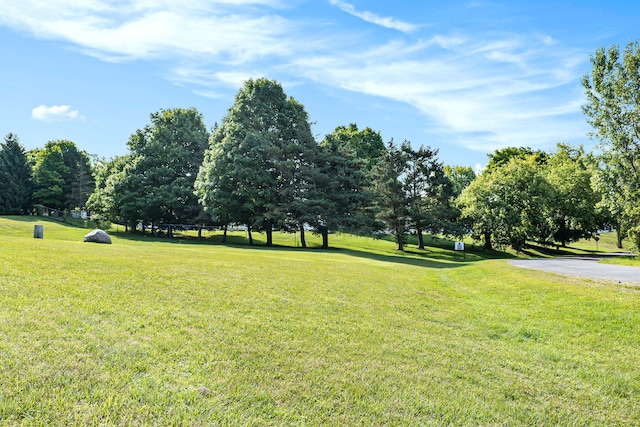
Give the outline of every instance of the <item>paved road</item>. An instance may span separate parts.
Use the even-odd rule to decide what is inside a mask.
[[[599,263],[598,261],[606,256],[610,256],[629,255],[630,254],[613,254],[609,255],[590,255],[570,257],[564,257],[540,259],[533,259],[513,260],[508,263],[520,267],[546,271],[563,275],[584,277],[589,279],[613,281],[623,283],[627,283],[640,285],[640,267],[626,266]]]

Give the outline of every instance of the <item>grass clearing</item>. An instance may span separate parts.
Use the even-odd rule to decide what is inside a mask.
[[[331,235],[332,250],[253,247],[210,244],[214,237],[203,241],[172,241],[112,234],[113,246],[82,243],[87,230],[45,221],[44,240],[32,239],[34,218],[0,217],[0,425],[385,425],[636,425],[640,423],[640,375],[636,367],[640,352],[640,290],[550,275],[509,266],[504,259],[487,259],[480,251],[455,260],[448,249],[430,248],[424,253],[398,254],[391,242],[344,235]],[[293,235],[279,235],[280,243],[289,245]]]
[[[616,256],[618,257],[606,258],[599,262],[610,264],[618,265],[633,266],[640,267],[640,257],[636,256]]]

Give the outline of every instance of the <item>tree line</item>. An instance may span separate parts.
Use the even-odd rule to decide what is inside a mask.
[[[637,89],[640,85],[638,43],[630,43],[622,55],[617,46],[598,50],[592,58],[593,71],[582,79],[588,99],[583,110],[600,143],[597,152],[587,153],[581,148],[559,143],[555,151],[549,153],[525,147],[510,147],[490,153],[487,168],[478,177],[471,168],[442,165],[434,148],[390,141],[385,144],[379,133],[369,128],[361,130],[354,124],[338,127],[320,141],[315,141],[304,105],[286,95],[280,83],[264,79],[248,80],[237,94],[224,119],[209,132],[200,113],[195,108],[162,110],[150,115],[150,123],[130,136],[128,154],[103,161],[78,149],[72,141],[50,141],[41,149],[26,152],[14,134],[8,134],[0,147],[0,214],[26,214],[39,204],[59,209],[89,208],[96,217],[126,225],[132,231],[167,224],[215,224],[225,228],[230,224],[246,224],[251,245],[254,230],[266,233],[266,244],[271,246],[273,230],[300,232],[302,246],[306,246],[305,231],[310,229],[322,236],[323,247],[328,247],[329,231],[372,232],[394,234],[399,250],[403,250],[407,233],[417,234],[419,248],[424,249],[423,233],[456,236],[471,235],[488,249],[508,247],[523,249],[529,241],[544,245],[564,245],[585,237],[594,237],[604,226],[616,229],[620,241],[626,235],[640,243],[640,209],[637,204],[640,188],[640,137]]]

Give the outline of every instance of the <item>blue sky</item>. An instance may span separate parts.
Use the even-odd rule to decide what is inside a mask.
[[[16,132],[26,149],[41,147],[49,140],[68,139],[90,153],[106,158],[126,153],[128,136],[149,123],[149,114],[164,108],[197,107],[209,128],[221,121],[245,79],[264,77],[280,81],[286,92],[305,105],[318,140],[338,126],[353,123],[380,131],[384,140],[410,140],[415,146],[426,145],[439,149],[443,163],[473,166],[486,164],[488,152],[511,145],[551,150],[558,141],[590,147],[595,143],[586,136],[589,129],[579,107],[585,102],[580,78],[590,71],[589,57],[599,46],[621,45],[639,38],[640,1],[499,1],[227,0],[19,0],[0,0],[0,81],[0,133]]]

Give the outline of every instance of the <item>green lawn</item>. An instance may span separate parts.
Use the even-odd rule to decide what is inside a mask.
[[[204,241],[143,238],[113,233],[114,245],[83,244],[82,237],[88,230],[28,217],[0,217],[0,425],[193,425],[351,425],[640,425],[640,289],[566,278],[508,266],[506,260],[476,252],[454,260],[449,249],[430,248],[424,253],[398,254],[390,241],[332,234],[331,242],[342,249],[254,248],[240,245],[243,233],[236,234],[233,245],[213,244],[218,237],[209,235]],[[45,225],[44,240],[32,239],[35,220]],[[278,235],[277,243],[294,246],[294,235]]]
[[[610,264],[624,265],[631,266],[636,266],[640,267],[640,258],[637,256],[622,256],[618,257],[607,258],[602,260],[599,262]]]

